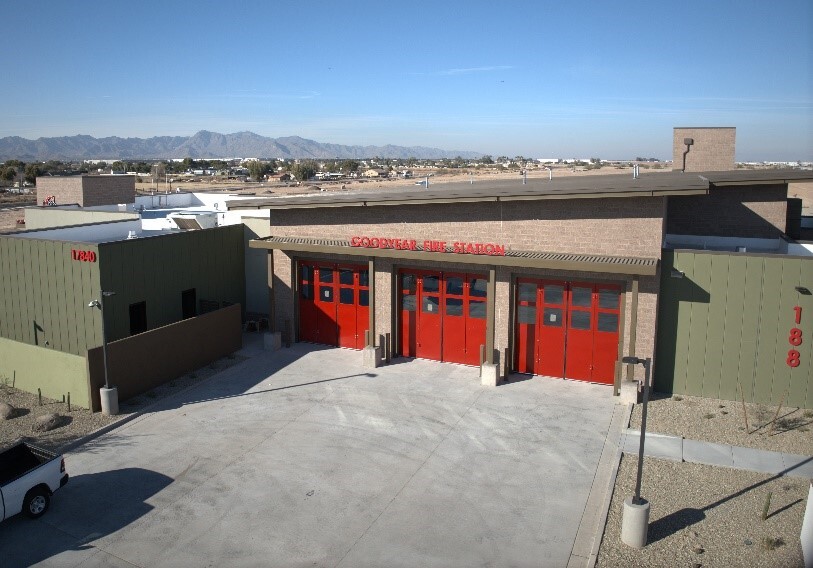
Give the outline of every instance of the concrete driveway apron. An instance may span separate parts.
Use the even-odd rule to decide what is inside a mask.
[[[79,566],[567,566],[616,403],[608,387],[572,381],[535,378],[488,389],[479,385],[476,368],[424,361],[397,360],[395,364],[372,370],[361,369],[359,352],[301,345],[254,357],[161,404],[151,412],[77,449],[66,458],[72,482],[55,496],[50,513],[38,521],[16,518],[0,525],[0,556],[15,565]]]

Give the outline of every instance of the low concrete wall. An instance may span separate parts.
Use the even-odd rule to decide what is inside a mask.
[[[25,230],[36,230],[40,229],[72,226],[93,223],[100,223],[125,220],[141,220],[138,213],[115,211],[104,211],[80,209],[66,209],[50,207],[30,207],[25,209]]]
[[[242,345],[241,305],[235,304],[225,308],[113,342],[108,344],[108,367],[110,385],[118,387],[119,401],[124,401],[203,366],[240,349]],[[103,350],[99,347],[87,351],[87,365],[93,409],[100,410],[99,388],[104,385]]]
[[[88,385],[85,358],[78,355],[70,354],[43,347],[35,346],[0,337],[0,382],[24,391],[36,394],[40,388],[43,395],[52,399],[61,400],[63,395],[70,393],[72,405],[90,408],[91,403]]]

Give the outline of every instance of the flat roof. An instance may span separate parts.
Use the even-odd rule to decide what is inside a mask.
[[[228,203],[229,210],[311,208],[439,203],[594,198],[629,197],[642,197],[707,194],[711,186],[777,183],[801,180],[813,180],[813,171],[793,170],[736,170],[723,172],[688,173],[680,172],[644,172],[637,178],[621,174],[557,177],[550,180],[542,178],[529,179],[524,184],[521,176],[512,179],[461,181],[430,183],[428,188],[416,189],[409,187],[376,190],[333,192],[306,195],[270,197],[244,200],[238,203]]]

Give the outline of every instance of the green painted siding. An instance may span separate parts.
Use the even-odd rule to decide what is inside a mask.
[[[785,405],[813,408],[813,296],[800,294],[794,287],[803,286],[813,290],[813,258],[752,254],[729,254],[704,251],[663,250],[655,372],[655,389],[664,392],[734,400],[739,398],[738,383],[748,402],[777,405],[786,393]],[[802,329],[802,344],[795,348],[788,342],[790,330],[795,327]],[[800,351],[800,365],[792,369],[786,362],[790,348]],[[802,307],[802,322],[796,326],[794,306]],[[672,267],[684,273],[684,278],[672,278]]]
[[[99,244],[99,260],[102,288],[117,293],[105,299],[106,330],[109,342],[130,336],[130,322],[129,305],[146,301],[147,329],[153,329],[182,320],[181,294],[185,290],[195,288],[197,301],[206,300],[245,305],[245,285],[243,225],[229,226]]]
[[[0,284],[2,291],[0,298],[0,337],[61,352],[84,355],[87,349],[101,345],[101,322],[86,305],[98,294],[99,282],[99,263],[72,260],[71,252],[73,248],[99,253],[95,245],[5,236],[0,236]]]
[[[72,404],[86,408],[90,408],[89,390],[85,357],[56,351],[52,349],[35,346],[0,337],[0,383],[11,385],[26,392],[35,393],[41,388],[43,396],[57,400],[70,393]]]

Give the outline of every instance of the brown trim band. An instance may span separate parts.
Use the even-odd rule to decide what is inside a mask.
[[[443,262],[524,268],[542,268],[547,269],[649,276],[656,276],[658,259],[652,258],[617,257],[598,255],[565,254],[517,251],[508,251],[505,256],[426,252],[422,250],[406,250],[354,247],[350,246],[348,241],[335,240],[327,241],[314,239],[270,237],[263,239],[249,240],[249,247],[260,249],[276,249],[288,252],[331,254],[355,256],[370,258],[375,257],[435,262]]]

